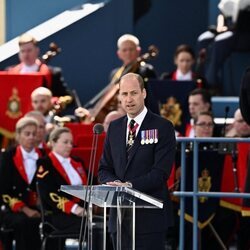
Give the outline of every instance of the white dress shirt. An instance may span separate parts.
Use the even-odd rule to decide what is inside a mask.
[[[28,181],[29,185],[32,181],[36,171],[36,162],[39,157],[37,152],[36,154],[35,148],[30,152],[25,151],[23,147],[21,145],[21,150],[22,154],[24,167]]]
[[[194,128],[194,119],[191,119],[190,122],[191,127],[190,132],[188,137],[190,138],[194,138],[195,137]]]
[[[185,74],[183,74],[178,68],[176,71],[176,80],[187,81],[191,81],[192,79],[192,71],[190,71]]]
[[[63,167],[70,181],[70,184],[73,185],[79,185],[83,184],[82,181],[81,177],[71,164],[70,159],[71,158],[65,158],[55,152],[53,152],[56,157],[59,161]]]
[[[39,68],[39,65],[35,64],[31,65],[28,65],[22,64],[22,69],[21,67],[20,73],[25,73],[23,74],[28,73],[30,73],[37,72]]]

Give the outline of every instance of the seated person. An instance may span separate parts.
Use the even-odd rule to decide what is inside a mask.
[[[34,111],[38,111],[42,113],[44,117],[46,124],[46,130],[48,134],[54,127],[53,120],[54,115],[53,112],[51,112],[53,108],[52,97],[52,93],[48,88],[42,87],[37,87],[31,94],[31,104]]]
[[[17,250],[36,250],[40,249],[39,225],[41,220],[40,217],[40,213],[38,209],[38,204],[35,181],[36,163],[38,158],[42,156],[40,151],[35,146],[38,123],[34,118],[26,117],[19,120],[16,125],[16,136],[17,146],[9,149],[2,153],[0,161],[0,198],[2,206],[1,207],[1,218],[3,223],[14,230],[13,236],[15,240]]]
[[[42,152],[47,153],[50,151],[50,150],[47,145],[46,140],[46,130],[45,128],[46,124],[45,119],[42,113],[38,111],[31,111],[27,113],[26,112],[25,117],[31,117],[38,121],[38,126],[36,136],[36,147],[38,147]]]
[[[19,57],[20,63],[17,65],[9,67],[7,70],[12,73],[29,74],[27,73],[39,72],[45,75],[44,80],[44,86],[49,88],[52,92],[54,96],[63,96],[68,94],[67,87],[62,76],[61,68],[48,66],[39,58],[40,51],[37,40],[29,34],[24,34],[20,36],[18,44],[19,46]]]
[[[212,137],[213,135],[213,133],[214,123],[212,114],[208,111],[206,112],[200,112],[194,119],[194,133],[195,137]]]
[[[225,242],[229,245],[236,240],[237,249],[249,249],[250,244],[249,233],[250,221],[248,212],[249,208],[249,199],[245,199],[226,197],[222,197],[220,201],[220,207],[218,213],[215,218],[215,226],[217,231],[223,240]],[[221,192],[242,192],[249,193],[249,181],[250,176],[249,159],[249,143],[238,142],[236,143],[222,143],[225,157],[223,176],[221,187]],[[234,122],[227,128],[225,136],[229,137],[250,138],[250,127],[243,118],[240,109],[237,109],[234,114]]]
[[[191,118],[190,122],[191,123],[186,125],[186,129],[185,136],[187,137],[191,137],[191,138],[195,136],[194,134],[194,130],[193,126],[195,117],[201,112],[203,112],[210,111],[212,106],[210,93],[204,89],[201,89],[197,88],[190,92],[188,98],[188,103],[189,113]]]
[[[204,87],[205,83],[205,79],[204,79],[200,76],[199,76],[194,72],[192,71],[192,67],[195,61],[195,54],[193,50],[189,45],[184,44],[177,46],[174,56],[174,63],[176,66],[176,70],[170,73],[163,73],[161,77],[161,79],[168,79],[182,81],[192,81],[192,80],[197,82],[197,87]]]
[[[146,82],[151,78],[156,78],[156,74],[152,65],[148,64],[144,62],[138,65],[137,60],[140,55],[141,51],[139,39],[133,35],[129,34],[125,34],[120,37],[117,42],[117,49],[118,47],[117,53],[118,57],[122,62],[122,67],[112,70],[111,75],[111,80],[114,81],[118,80],[123,75],[130,72],[136,73],[142,76],[142,77]]]
[[[107,113],[117,109],[118,104],[117,97],[119,87],[118,86],[119,81],[122,76],[128,73],[136,73],[140,75],[143,79],[145,83],[145,87],[147,90],[147,84],[148,80],[152,78],[156,78],[156,74],[153,66],[147,63],[140,58],[141,50],[139,40],[138,38],[131,34],[124,34],[118,39],[117,44],[117,57],[122,61],[122,66],[112,70],[109,77],[110,81],[109,85],[105,88],[101,95],[97,95],[98,98],[93,98],[93,100],[96,99],[92,104],[92,100],[86,105],[90,110],[89,118],[93,121],[103,123]],[[103,106],[104,103],[104,112],[100,112],[99,108]],[[86,123],[89,123],[88,119]],[[84,114],[87,112],[83,112]],[[147,104],[147,98],[146,101]]]
[[[73,139],[71,131],[65,127],[58,127],[53,130],[50,135],[49,140],[52,150],[49,155],[39,160],[37,164],[38,168],[37,175],[41,197],[45,210],[50,211],[51,215],[50,219],[53,226],[59,230],[62,230],[70,232],[80,232],[81,218],[85,212],[83,205],[80,201],[69,195],[63,192],[60,192],[60,185],[87,185],[87,177],[82,163],[79,161],[70,157],[70,155],[73,145]]]
[[[221,181],[224,157],[218,153],[214,144],[210,142],[203,142],[199,144],[198,176],[198,191],[210,192],[219,191]],[[214,235],[209,230],[207,226],[212,220],[216,212],[216,210],[219,204],[219,200],[216,198],[198,197],[198,209],[199,214],[198,221],[198,227],[200,231],[198,239],[201,239],[201,243],[202,249],[217,249],[215,248],[208,247],[209,243],[207,239],[215,241]],[[211,112],[206,111],[204,112],[200,112],[194,119],[194,133],[195,137],[212,137],[214,126],[213,117]],[[192,241],[189,239],[192,238],[192,230],[193,214],[192,199],[186,200],[185,217],[186,221],[185,226],[185,249],[192,249]],[[191,142],[186,151],[185,158],[186,166],[185,191],[193,191],[193,145]],[[175,179],[175,185],[174,190],[179,190],[181,173],[180,151],[177,151],[176,160],[176,168],[173,174]],[[176,220],[177,224],[171,233],[174,235],[174,240],[178,239],[178,227],[179,219],[177,213],[179,209],[179,202],[175,203]],[[177,245],[176,241],[175,245]]]

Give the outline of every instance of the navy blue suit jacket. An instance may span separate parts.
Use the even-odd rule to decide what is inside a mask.
[[[148,111],[145,117],[135,140],[134,144],[130,150],[129,158],[127,161],[126,152],[126,140],[127,116],[121,118],[112,122],[108,130],[104,146],[104,150],[99,167],[99,181],[102,183],[118,180],[124,182],[128,181],[132,183],[133,188],[159,199],[164,202],[164,209],[136,209],[136,233],[162,232],[171,224],[172,218],[172,207],[166,183],[171,171],[175,155],[175,149],[176,145],[174,129],[172,123],[153,113]],[[141,144],[141,130],[158,129],[158,142],[151,144]],[[116,216],[115,211],[111,209],[109,225],[109,229],[112,233],[116,231]]]

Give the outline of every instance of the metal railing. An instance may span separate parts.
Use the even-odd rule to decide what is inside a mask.
[[[185,217],[185,197],[192,197],[193,201],[193,240],[192,238],[193,246],[193,250],[198,250],[198,197],[215,197],[219,198],[221,197],[244,198],[250,198],[250,193],[222,192],[199,192],[198,187],[198,164],[199,156],[198,158],[199,143],[203,142],[216,143],[250,143],[250,139],[236,138],[186,138],[177,138],[177,142],[181,142],[181,180],[180,191],[172,193],[176,196],[180,197],[180,211],[179,246],[179,250],[184,250],[184,243],[185,237],[184,232],[185,220],[184,215]],[[185,189],[186,185],[185,181],[186,177],[186,171],[185,152],[187,143],[191,142],[193,145],[193,192],[186,192]]]

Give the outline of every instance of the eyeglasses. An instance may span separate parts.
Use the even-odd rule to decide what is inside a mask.
[[[210,128],[214,127],[214,123],[198,123],[194,125],[199,126],[201,126],[199,127],[206,128],[204,127]]]

